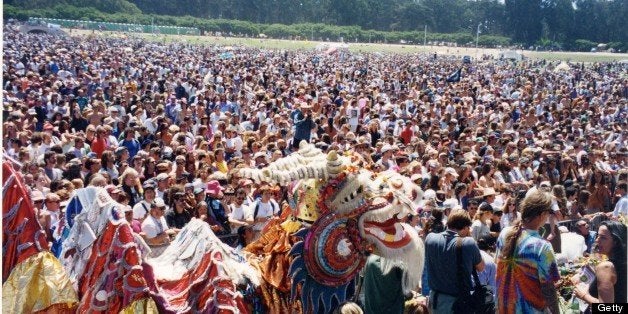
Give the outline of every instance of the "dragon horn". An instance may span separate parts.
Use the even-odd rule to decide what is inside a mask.
[[[345,168],[343,161],[339,158],[338,153],[334,150],[333,150],[328,153],[326,163],[326,167],[329,177],[333,178],[339,175]]]

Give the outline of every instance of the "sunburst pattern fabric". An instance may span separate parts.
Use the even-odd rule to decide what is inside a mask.
[[[542,313],[546,306],[546,302],[541,291],[541,285],[558,281],[560,277],[551,244],[542,238],[537,231],[529,230],[523,230],[518,240],[512,257],[506,259],[501,253],[505,240],[505,236],[510,229],[502,231],[497,242],[497,254],[496,258],[497,264],[497,304],[499,313]]]

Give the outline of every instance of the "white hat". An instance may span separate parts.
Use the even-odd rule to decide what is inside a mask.
[[[455,169],[451,167],[447,167],[446,169],[445,167],[444,173],[446,174],[450,174],[454,176],[454,177],[458,177],[458,174]]]
[[[263,157],[265,160],[267,157],[267,155],[263,152],[259,152],[255,153],[253,158],[254,160],[260,157]]]
[[[157,175],[155,179],[158,181],[161,181],[169,178],[168,174],[164,173],[160,173],[162,174]]]
[[[481,196],[485,197],[493,195],[496,195],[496,191],[492,188],[488,187],[489,188],[484,188],[483,191],[483,195]]]
[[[381,148],[381,152],[382,154],[387,152],[394,149],[393,148],[390,144],[386,144]]]
[[[424,192],[423,197],[424,200],[432,199],[436,198],[436,191],[435,191],[432,189],[428,189]]]
[[[159,207],[166,208],[166,205],[163,199],[161,198],[155,198],[151,205],[151,206],[155,207]]]
[[[415,182],[416,181],[420,179],[422,179],[422,174],[420,174],[414,173],[416,174],[412,174],[411,179],[411,181]]]

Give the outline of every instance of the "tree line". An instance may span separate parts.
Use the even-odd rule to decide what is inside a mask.
[[[4,0],[5,17],[19,16],[29,13],[40,16],[44,13],[56,15],[47,17],[74,18],[68,15],[88,15],[125,22],[146,20],[171,23],[170,25],[197,27],[206,31],[212,30],[221,25],[230,28],[245,26],[250,31],[267,32],[269,36],[289,34],[306,37],[324,38],[326,33],[335,36],[362,41],[382,37],[387,41],[408,40],[421,43],[426,27],[429,34],[458,34],[450,41],[465,44],[474,41],[476,33],[480,33],[484,42],[491,43],[531,45],[577,50],[587,50],[597,43],[607,43],[611,47],[625,51],[628,45],[628,2],[624,0],[406,0],[233,0],[35,0],[27,1]],[[315,31],[319,36],[312,36]]]

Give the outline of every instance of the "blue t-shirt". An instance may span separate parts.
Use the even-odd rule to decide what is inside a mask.
[[[130,162],[139,151],[140,149],[140,144],[136,139],[132,139],[130,140],[123,140],[121,144],[122,146],[126,147],[129,153],[129,160]]]
[[[458,237],[457,233],[449,229],[440,233],[429,233],[425,241],[426,253],[426,261],[428,276],[429,289],[455,296],[459,295],[459,287],[457,271],[456,244]],[[480,251],[475,241],[470,237],[464,237],[462,241],[462,257],[463,277],[469,281],[465,284],[470,290],[473,286],[471,280],[471,275],[473,267],[482,262]]]

